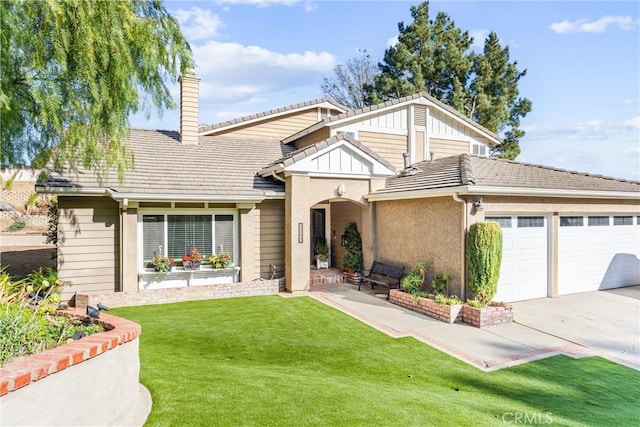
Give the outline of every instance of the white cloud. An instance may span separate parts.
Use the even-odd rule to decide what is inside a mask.
[[[560,34],[577,33],[603,33],[610,26],[617,26],[623,30],[631,30],[640,23],[629,16],[616,16],[606,15],[594,21],[589,21],[586,19],[582,19],[575,21],[563,20],[565,21],[552,23],[550,27],[553,31]]]
[[[633,118],[632,118],[623,122],[624,125],[631,128],[640,129],[640,116],[638,116]]]
[[[198,7],[193,7],[189,9],[180,9],[171,11],[172,15],[177,19],[180,24],[183,33],[187,39],[191,41],[208,39],[218,35],[218,29],[223,26],[222,22],[218,16],[209,10],[202,9]]]
[[[554,126],[539,126],[533,125],[525,128],[527,138],[537,140],[554,138],[556,139],[561,138],[571,140],[606,140],[623,132],[640,128],[640,117],[636,117],[626,120],[614,121],[592,120],[578,123]]]
[[[395,35],[387,40],[386,45],[387,48],[394,46],[398,43],[398,35]]]
[[[318,6],[317,5],[316,3],[309,1],[304,4],[304,8],[305,12],[309,13],[316,10]]]
[[[638,99],[624,99],[623,102],[624,105],[633,105],[638,103]]]
[[[246,46],[235,43],[223,43],[215,41],[210,41],[203,45],[192,46],[197,67],[196,72],[201,79],[200,92],[201,101],[210,103],[223,104],[249,100],[266,92],[283,90],[303,86],[319,86],[322,77],[330,73],[338,61],[333,55],[327,52],[279,53],[257,46]]]

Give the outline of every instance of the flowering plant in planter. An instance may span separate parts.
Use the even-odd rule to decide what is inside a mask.
[[[212,254],[208,259],[209,263],[211,263],[212,267],[216,269],[223,269],[228,267],[231,263],[231,258],[228,252],[223,252],[218,254]]]
[[[167,272],[171,270],[171,266],[175,264],[175,260],[171,257],[165,257],[161,255],[157,255],[152,259],[151,263],[153,267],[156,272]]]
[[[182,261],[183,267],[187,270],[198,269],[202,260],[202,256],[197,248],[194,247],[190,249],[189,254],[182,257]]]

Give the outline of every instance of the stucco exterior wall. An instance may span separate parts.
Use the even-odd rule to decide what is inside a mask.
[[[464,250],[464,205],[455,201],[450,197],[376,202],[376,219],[375,226],[377,259],[384,262],[404,264],[408,270],[418,262],[425,261],[429,269],[426,282],[429,286],[434,273],[447,273],[451,275],[450,291],[464,298],[465,269]]]
[[[616,200],[594,199],[576,199],[544,197],[482,196],[483,202],[485,206],[484,212],[495,213],[505,212],[524,213],[550,213],[554,212],[565,213],[633,213],[637,214],[640,213],[640,200]]]
[[[58,265],[59,277],[71,284],[63,288],[63,299],[67,300],[77,291],[89,292],[106,291],[112,291],[120,289],[120,223],[118,204],[111,199],[104,197],[59,197],[58,258]]]

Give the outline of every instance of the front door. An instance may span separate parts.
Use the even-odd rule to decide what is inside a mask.
[[[326,224],[326,213],[325,209],[311,209],[311,239],[310,243],[311,245],[310,249],[312,264],[314,261],[315,252],[314,248],[318,241],[326,240],[325,228]]]

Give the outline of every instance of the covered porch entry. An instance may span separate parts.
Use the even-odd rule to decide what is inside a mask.
[[[364,264],[371,263],[374,251],[374,209],[364,196],[383,187],[386,178],[395,174],[394,166],[349,136],[338,135],[292,153],[261,172],[265,175],[278,175],[285,183],[285,288],[290,293],[309,292],[311,283],[310,269],[314,258],[313,248],[318,239],[326,238],[330,251],[330,265],[341,269],[344,249],[341,245],[341,237],[348,223],[356,222],[362,238]]]

